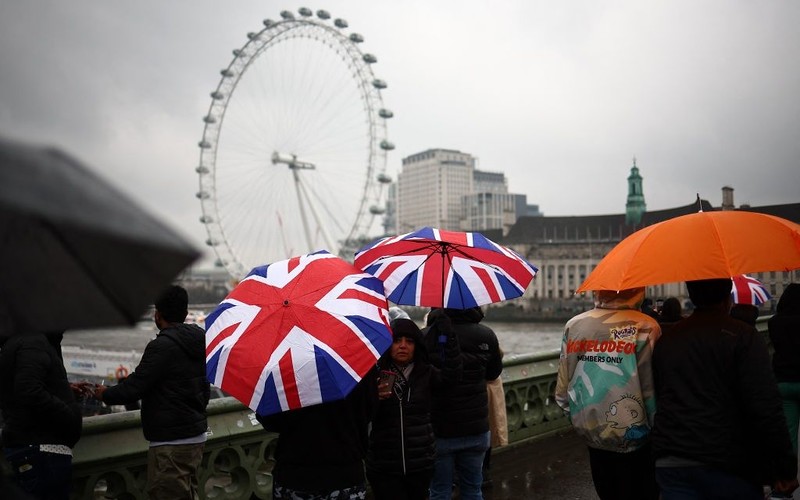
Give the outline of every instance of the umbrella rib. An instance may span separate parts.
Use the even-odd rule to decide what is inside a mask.
[[[102,291],[104,295],[109,301],[121,314],[130,324],[134,324],[138,318],[128,314],[123,305],[116,297],[107,286],[106,286],[99,280],[97,275],[78,255],[66,239],[56,227],[48,221],[40,219],[43,226],[51,231],[54,237],[61,243],[63,247],[72,258],[75,263],[82,269],[93,283]]]
[[[722,252],[724,257],[724,261],[726,264],[729,276],[727,276],[731,278],[737,273],[732,273],[732,270],[730,268],[730,262],[728,252],[724,245],[722,243],[722,239],[718,228],[716,223],[714,219],[710,219],[711,224],[713,228],[713,232],[716,239],[719,247]]]

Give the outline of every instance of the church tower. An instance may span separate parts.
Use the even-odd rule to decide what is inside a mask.
[[[639,169],[636,165],[636,159],[634,156],[631,172],[628,178],[628,193],[626,205],[626,224],[637,226],[640,224],[642,216],[646,211],[646,204],[644,198],[642,183],[642,178],[639,173]]]

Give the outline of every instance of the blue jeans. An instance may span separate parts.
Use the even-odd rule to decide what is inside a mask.
[[[38,451],[38,446],[23,446],[3,449],[5,457],[13,470],[15,482],[24,491],[41,500],[67,500],[70,494],[71,484],[72,456]]]
[[[481,489],[482,481],[482,467],[485,454],[489,447],[490,441],[490,435],[488,431],[480,434],[455,438],[436,438],[436,457],[434,467],[434,472],[430,487],[430,500],[450,500],[452,496],[452,489],[454,472],[458,473],[458,483],[461,500],[483,499]]]
[[[688,466],[684,467],[656,467],[656,478],[660,488],[662,500],[764,500],[763,491],[761,486],[734,475],[705,466]]]

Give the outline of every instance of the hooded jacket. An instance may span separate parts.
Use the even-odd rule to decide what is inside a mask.
[[[432,416],[436,438],[451,438],[478,435],[489,431],[487,381],[496,379],[502,372],[503,366],[497,337],[491,329],[480,323],[484,316],[480,307],[465,310],[443,309],[444,313],[450,318],[461,350],[462,372],[460,381],[450,386],[434,389],[434,395]],[[427,333],[424,339],[434,367],[441,368],[443,364],[438,335]]]
[[[442,371],[429,365],[428,357],[421,333],[411,320],[395,320],[392,324],[394,338],[405,336],[412,339],[415,345],[413,367],[407,379],[403,374],[403,370],[394,364],[388,350],[379,361],[379,369],[393,371],[396,375],[392,396],[380,401],[371,431],[367,459],[367,469],[386,474],[403,475],[433,468],[435,453],[435,438],[431,421],[432,391],[440,387],[444,390],[458,381],[461,371],[461,361],[458,341],[448,320],[437,320],[432,329],[435,335],[444,334],[447,339],[445,343],[445,360]],[[408,327],[402,327],[404,321]]]
[[[59,444],[73,447],[81,436],[82,418],[81,410],[70,388],[63,362],[54,344],[43,334],[20,334],[7,339],[0,352],[0,408],[4,417],[3,438],[6,447],[41,444]]]
[[[555,396],[556,403],[567,413],[577,433],[582,436],[590,447],[621,453],[637,450],[648,442],[655,411],[655,399],[651,365],[653,348],[662,331],[655,319],[639,311],[644,295],[644,288],[619,291],[598,291],[595,297],[595,308],[574,317],[567,322],[562,342]]]
[[[141,360],[133,373],[114,387],[109,387],[103,394],[103,401],[108,404],[128,404],[141,399],[141,419],[145,438],[150,441],[169,441],[193,437],[207,431],[206,409],[210,396],[210,385],[206,377],[205,366],[205,337],[203,329],[193,324],[175,324],[162,330],[146,347]]]

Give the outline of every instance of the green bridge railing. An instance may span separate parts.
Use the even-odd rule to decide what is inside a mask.
[[[209,433],[200,474],[201,498],[234,500],[271,499],[273,457],[277,434],[266,432],[256,420],[253,412],[231,397],[211,400],[208,407]],[[74,449],[72,499],[112,498],[127,500],[145,500],[147,442],[142,436],[139,410],[84,418],[83,436]],[[508,358],[502,376],[506,398],[510,442],[516,442],[566,427],[570,424],[555,404],[552,397],[558,365],[558,351]]]

